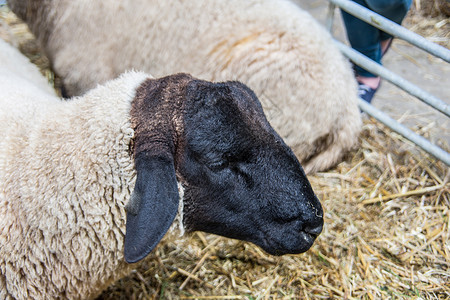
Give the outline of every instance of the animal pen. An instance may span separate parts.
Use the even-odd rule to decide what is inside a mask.
[[[315,191],[322,203],[325,213],[325,226],[323,232],[310,250],[304,254],[279,257],[267,255],[254,245],[203,233],[197,233],[174,240],[163,241],[131,275],[117,282],[102,294],[98,299],[450,299],[450,223],[449,168],[443,161],[420,150],[403,137],[374,119],[365,119],[359,142],[359,147],[347,155],[344,161],[334,168],[309,177]],[[50,69],[49,63],[25,25],[6,7],[0,7],[0,36],[15,45],[36,64],[52,83],[58,87],[58,80]],[[379,119],[391,120],[371,106],[361,103],[361,110]],[[448,144],[441,149],[448,158]],[[435,23],[442,22],[443,18],[438,16]],[[419,15],[424,13],[416,9],[413,13]],[[406,129],[416,135],[418,130]],[[450,31],[450,22],[445,25]],[[344,51],[352,52],[340,45]]]
[[[329,13],[327,19],[327,27],[331,32],[335,8],[338,7],[374,26],[398,38],[400,38],[424,50],[448,63],[450,62],[450,50],[428,41],[420,35],[416,34],[372,11],[356,3],[349,0],[330,0]],[[352,62],[389,81],[410,94],[449,117],[450,115],[450,107],[448,104],[411,83],[384,67],[377,64],[339,41],[336,42],[339,48]],[[365,112],[414,143],[426,151],[450,166],[450,154],[444,150],[418,135],[364,101],[360,101],[359,105],[361,110]]]

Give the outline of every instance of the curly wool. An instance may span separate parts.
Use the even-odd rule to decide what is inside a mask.
[[[134,133],[130,125],[130,103],[139,84],[149,77],[143,73],[129,73],[90,92],[84,96],[67,101],[60,100],[50,92],[46,92],[26,80],[20,81],[19,77],[1,70],[0,75],[1,105],[0,118],[1,132],[5,133],[0,142],[0,245],[0,299],[86,298],[94,297],[107,286],[131,270],[131,266],[123,262],[123,243],[125,231],[125,202],[129,199],[136,179],[133,160],[130,156],[130,146]],[[20,92],[15,91],[17,86],[21,86]]]
[[[69,94],[80,94],[100,83],[113,78],[127,69],[136,68],[149,72],[158,77],[179,72],[187,72],[196,77],[214,81],[235,79],[244,82],[257,94],[272,125],[294,151],[308,173],[328,168],[338,162],[345,152],[356,144],[361,125],[361,118],[357,103],[357,88],[350,66],[334,44],[330,35],[313,17],[289,1],[281,0],[239,0],[219,1],[141,0],[129,2],[113,1],[24,1],[8,0],[13,11],[26,21],[43,46],[55,70],[62,77]]]

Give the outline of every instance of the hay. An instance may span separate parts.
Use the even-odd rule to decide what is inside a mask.
[[[436,17],[442,15],[448,17],[450,16],[450,1],[446,0],[415,0],[413,1],[414,5],[414,8],[421,14],[426,17]]]
[[[403,23],[408,29],[421,35],[430,41],[441,45],[447,48],[450,48],[450,1],[446,0],[414,0],[411,10]]]
[[[360,147],[348,155],[347,159],[332,170],[309,177],[311,182],[324,207],[325,215],[325,229],[312,248],[304,254],[279,257],[270,256],[251,244],[202,233],[195,233],[177,241],[164,241],[132,274],[113,285],[101,295],[98,299],[450,299],[450,199],[449,168],[425,154],[399,136],[375,121],[366,119],[360,138]],[[0,8],[0,34],[9,36],[13,32],[12,41],[47,74],[51,72],[44,57],[37,51],[22,45],[36,45],[29,33],[6,8]],[[415,128],[423,134],[428,128]]]

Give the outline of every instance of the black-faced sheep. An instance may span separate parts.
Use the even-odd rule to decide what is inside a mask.
[[[7,58],[15,69],[0,67],[0,237],[0,299],[85,299],[94,297],[113,282],[131,271],[132,263],[141,260],[156,246],[172,224],[178,211],[182,206],[183,224],[187,231],[200,230],[255,243],[271,254],[301,253],[310,248],[323,225],[322,209],[295,155],[269,125],[258,100],[251,90],[240,82],[210,83],[182,73],[154,80],[144,73],[129,72],[90,91],[83,96],[64,101],[58,98],[45,85],[37,70],[9,45],[0,40],[0,62]],[[178,185],[182,186],[185,196],[179,200]]]
[[[33,0],[8,0],[8,4],[17,15],[25,20],[42,45],[55,70],[62,78],[68,94],[79,95],[131,68],[148,72],[158,77],[181,72],[187,72],[198,78],[215,81],[235,79],[247,84],[261,100],[269,121],[295,153],[303,165],[307,173],[326,169],[337,163],[344,153],[356,144],[361,125],[360,113],[357,104],[356,84],[349,64],[343,57],[324,28],[307,13],[289,1],[283,0],[192,0],[188,1],[172,0],[95,1],[87,0],[67,0],[55,1]]]

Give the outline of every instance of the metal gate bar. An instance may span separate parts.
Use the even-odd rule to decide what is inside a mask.
[[[418,146],[427,152],[443,162],[450,167],[450,154],[442,149],[436,146],[431,143],[425,138],[415,133],[411,130],[401,124],[373,106],[367,103],[366,101],[359,99],[359,105],[360,109],[364,111],[373,117],[380,122],[384,124],[392,130],[398,133]]]
[[[420,100],[425,103],[446,115],[446,116],[450,116],[450,105],[432,95],[398,75],[379,64],[375,62],[353,49],[338,41],[334,41],[337,43],[339,49],[350,59],[356,64],[373,73],[382,77]]]
[[[402,39],[426,51],[431,54],[444,60],[450,63],[450,50],[437,44],[431,42],[419,35],[374,12],[356,3],[349,0],[327,0],[336,6],[338,6],[342,9],[358,18],[394,36]]]
[[[422,49],[442,59],[447,62],[450,62],[450,50],[433,43],[397,24],[349,0],[328,0],[330,4],[327,20],[327,27],[331,31],[333,20],[335,7],[338,6],[355,16],[392,35],[401,38]],[[425,91],[396,74],[339,41],[335,41],[342,52],[346,56],[356,64],[385,79],[441,112],[447,116],[450,116],[450,109],[448,104]],[[414,132],[363,100],[359,99],[359,105],[360,109],[376,119],[415,144],[450,167],[450,154]]]
[[[445,163],[450,166],[450,154],[441,148],[433,144],[426,139],[414,132],[390,117],[370,104],[359,98],[359,105],[360,109],[403,136],[424,150]],[[391,74],[398,76],[380,65],[369,59],[357,51],[337,41],[335,41],[340,49],[344,54],[346,56],[353,61],[359,61],[358,65],[363,65],[365,69],[369,64],[365,63],[375,64],[376,68],[372,69],[367,68],[370,71],[385,78],[383,73],[390,72],[387,74]],[[378,72],[379,67],[382,72]],[[403,78],[399,78],[407,82]]]

